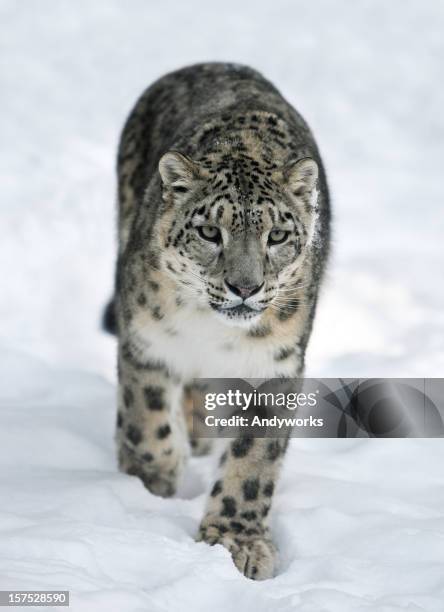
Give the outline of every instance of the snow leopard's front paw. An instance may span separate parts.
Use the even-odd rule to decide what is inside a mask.
[[[231,554],[236,567],[248,578],[256,580],[265,580],[273,577],[277,563],[277,550],[264,529],[262,535],[259,530],[252,530],[256,533],[240,533],[231,529],[223,524],[214,524],[202,522],[197,539],[199,541],[204,541],[211,545],[220,544],[226,548]]]
[[[179,457],[174,455],[173,453],[158,460],[150,453],[146,452],[142,454],[137,453],[126,445],[122,444],[119,449],[119,467],[122,472],[139,477],[147,489],[155,495],[163,497],[170,497],[174,495],[176,491],[178,478],[182,470],[183,462]]]

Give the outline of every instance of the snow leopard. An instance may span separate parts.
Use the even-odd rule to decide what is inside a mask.
[[[300,378],[329,248],[330,209],[326,175],[316,142],[305,120],[261,74],[250,67],[229,63],[205,63],[180,69],[157,80],[140,96],[123,127],[118,152],[118,244],[115,293],[106,310],[103,324],[118,337],[118,403],[116,437],[119,469],[139,478],[151,493],[166,497],[174,495],[190,453],[201,454],[209,449],[209,441],[196,436],[190,423],[197,380],[204,378]],[[219,544],[228,549],[237,568],[247,577],[259,580],[273,577],[277,570],[277,550],[270,532],[269,513],[288,438],[259,438],[241,435],[227,440],[195,539],[212,545]]]

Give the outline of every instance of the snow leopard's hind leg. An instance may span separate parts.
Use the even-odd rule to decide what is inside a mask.
[[[204,408],[203,395],[203,390],[197,383],[188,383],[184,388],[183,405],[186,419],[192,454],[195,456],[200,456],[208,454],[212,449],[212,440],[208,438],[203,437],[205,429],[204,419],[206,412]]]

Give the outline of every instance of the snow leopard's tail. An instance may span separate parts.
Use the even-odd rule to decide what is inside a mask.
[[[115,301],[113,297],[108,303],[104,310],[102,317],[102,328],[107,332],[114,335],[117,335],[117,320],[115,308]]]

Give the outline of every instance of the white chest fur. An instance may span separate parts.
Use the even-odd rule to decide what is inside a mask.
[[[178,310],[172,315],[160,321],[148,320],[144,317],[136,318],[132,326],[132,334],[140,350],[150,359],[160,360],[186,380],[199,377],[216,378],[271,378],[277,376],[293,376],[299,358],[297,353],[283,363],[275,359],[279,344],[274,336],[264,338],[248,336],[246,329],[230,326],[221,321],[210,311],[202,311],[185,307]]]

